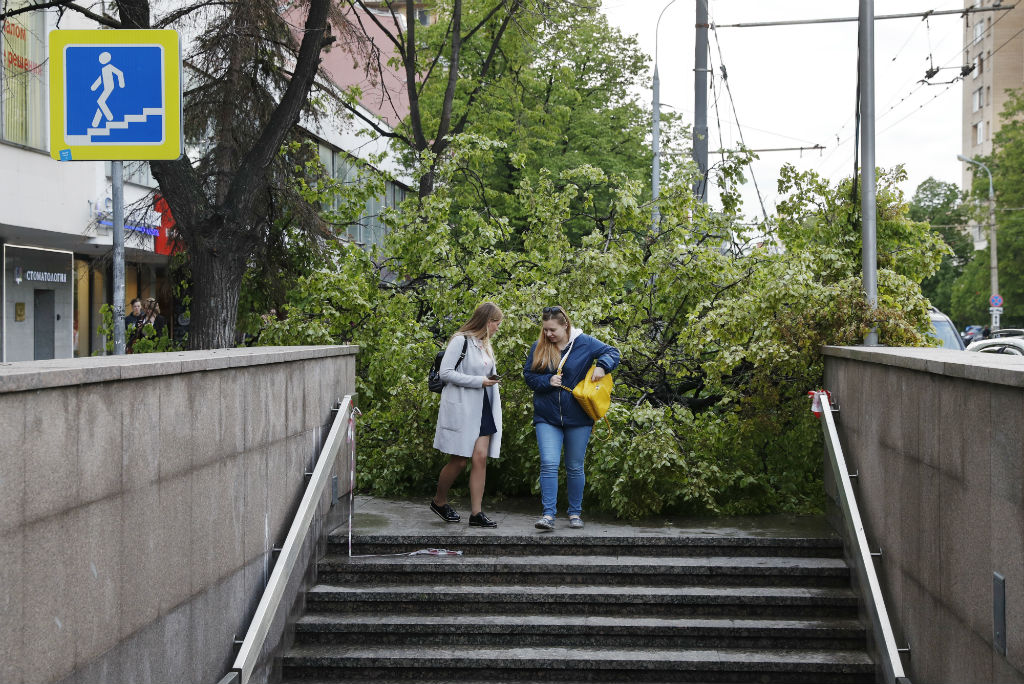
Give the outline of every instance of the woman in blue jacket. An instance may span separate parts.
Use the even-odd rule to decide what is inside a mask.
[[[524,378],[534,393],[534,423],[541,460],[540,479],[543,513],[534,526],[542,530],[554,530],[558,482],[558,470],[564,448],[567,479],[569,527],[578,529],[584,526],[581,516],[584,485],[584,456],[594,422],[589,417],[569,391],[585,378],[592,365],[596,363],[592,379],[597,380],[618,366],[620,355],[618,350],[574,328],[565,310],[560,306],[543,308],[541,330],[538,341],[533,345],[524,366]]]

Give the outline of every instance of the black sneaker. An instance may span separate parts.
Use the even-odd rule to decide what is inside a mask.
[[[472,514],[469,519],[469,526],[492,528],[497,527],[497,523],[491,520],[481,511],[480,513]]]
[[[448,523],[452,523],[459,522],[461,519],[460,515],[447,503],[443,506],[439,506],[431,499],[430,505],[430,509],[444,521]]]

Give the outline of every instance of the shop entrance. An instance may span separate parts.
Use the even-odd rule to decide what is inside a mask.
[[[55,321],[55,291],[36,289],[34,293],[33,315],[34,349],[34,360],[54,359]]]

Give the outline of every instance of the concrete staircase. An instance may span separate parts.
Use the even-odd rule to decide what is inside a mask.
[[[351,682],[373,681],[440,682],[874,682],[874,667],[865,650],[866,633],[857,619],[857,603],[837,539],[715,536],[637,537],[584,537],[561,531],[550,535],[503,536],[497,530],[493,536],[372,535],[355,538],[355,554],[396,554],[434,547],[461,548],[464,556],[384,555],[348,559],[346,538],[332,537],[327,556],[319,565],[319,583],[307,595],[306,613],[297,624],[295,643],[282,662],[284,681]]]

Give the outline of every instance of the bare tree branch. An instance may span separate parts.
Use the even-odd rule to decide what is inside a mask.
[[[102,25],[114,28],[123,28],[121,23],[109,16],[98,14],[69,0],[50,0],[52,1],[28,5],[15,9],[7,10],[0,13],[0,22],[24,13],[53,8],[60,8],[77,12]]]

